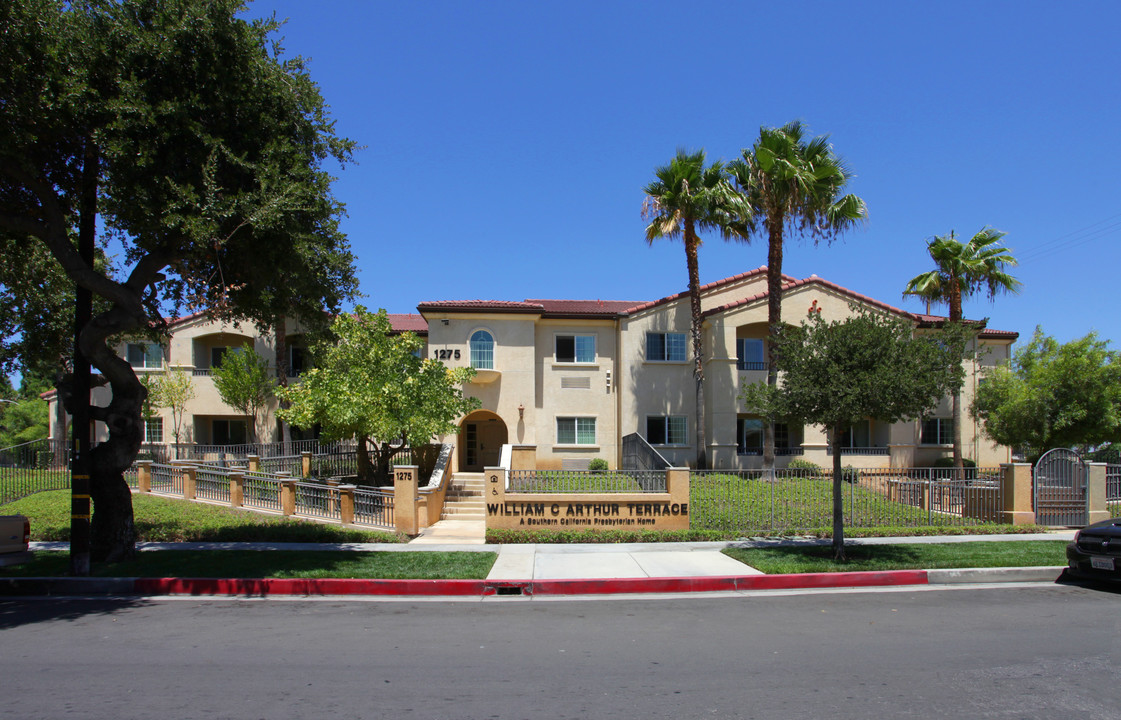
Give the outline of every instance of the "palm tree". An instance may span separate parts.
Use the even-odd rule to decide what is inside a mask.
[[[780,128],[761,128],[759,138],[750,150],[743,150],[740,158],[728,164],[728,173],[750,209],[752,217],[759,219],[758,231],[766,233],[768,241],[767,282],[768,290],[768,386],[777,386],[774,339],[781,330],[782,270],[784,236],[788,229],[812,237],[815,242],[831,242],[868,215],[863,199],[851,194],[840,195],[852,175],[842,160],[833,151],[826,135],[807,140],[807,129],[801,121],[793,121]],[[763,465],[768,469],[774,466],[774,431],[773,418],[765,422]]]
[[[936,268],[910,280],[903,294],[920,296],[928,301],[945,302],[949,308],[949,322],[961,323],[963,319],[962,303],[964,298],[983,288],[989,300],[995,300],[996,295],[1006,292],[1017,293],[1022,283],[1003,269],[1007,266],[1015,267],[1017,262],[1008,249],[999,243],[1006,233],[986,226],[964,244],[957,239],[953,231],[947,236],[936,236],[928,241],[928,251]],[[960,387],[954,393],[952,399],[953,427],[953,466],[959,470],[963,468],[962,453]]]
[[[704,374],[701,330],[702,322],[698,261],[698,249],[702,241],[697,233],[708,230],[718,231],[725,237],[747,237],[745,208],[736,207],[741,201],[731,189],[724,176],[723,163],[717,162],[706,168],[704,149],[691,154],[680,148],[670,164],[655,169],[656,180],[644,188],[646,198],[643,204],[642,216],[649,221],[645,236],[649,244],[660,238],[680,238],[684,241],[689,281],[696,394],[696,416],[697,468],[707,468],[703,380]]]

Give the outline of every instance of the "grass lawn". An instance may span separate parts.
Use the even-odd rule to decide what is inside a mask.
[[[403,539],[391,532],[344,529],[339,526],[294,519],[219,506],[135,493],[132,497],[137,534],[140,541],[163,542],[199,541],[216,542],[399,542]],[[31,540],[36,541],[64,541],[69,539],[70,490],[41,492],[0,506],[0,514],[20,514],[28,516],[31,522]]]
[[[713,473],[690,478],[690,514],[692,528],[735,531],[745,535],[785,532],[812,531],[832,525],[832,478],[786,477],[775,482],[759,479]],[[983,524],[979,520],[958,515],[927,511],[918,507],[890,500],[880,493],[847,482],[842,484],[842,498],[846,528],[889,526],[958,526]]]
[[[457,552],[233,551],[174,551],[143,551],[132,561],[108,564],[93,564],[91,575],[97,577],[186,577],[209,578],[360,578],[383,579],[484,579],[495,561],[497,553]],[[33,561],[19,566],[0,568],[0,577],[59,577],[68,575],[69,554],[64,552],[35,552]]]
[[[1060,566],[1066,564],[1065,549],[1066,541],[1042,541],[972,542],[960,543],[846,546],[847,562],[839,563],[832,561],[832,547],[786,547],[743,549],[726,549],[724,553],[767,574],[868,571],[915,569]]]

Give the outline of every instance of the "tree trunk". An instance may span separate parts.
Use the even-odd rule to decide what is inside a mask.
[[[123,475],[138,454],[143,441],[142,408],[148,392],[126,361],[116,355],[102,339],[91,354],[93,363],[109,380],[112,396],[109,406],[94,409],[96,419],[103,421],[109,430],[109,438],[91,451],[91,496],[94,509],[91,530],[91,558],[98,562],[113,562],[134,557],[136,537],[130,491]],[[90,325],[96,325],[107,316],[121,314],[111,311],[100,316]]]
[[[833,529],[832,546],[834,561],[845,561],[844,538],[844,518],[842,480],[843,476],[841,440],[844,428],[840,425],[835,425],[832,429],[831,441],[833,452]]]
[[[357,440],[356,459],[358,484],[368,484],[372,478],[373,472],[369,454],[368,438],[365,436],[358,436]]]
[[[784,218],[780,215],[769,223],[768,263],[767,268],[768,309],[767,384],[772,389],[777,387],[777,363],[776,340],[782,329],[781,311],[782,291],[783,236]],[[775,437],[773,417],[765,417],[764,422],[763,469],[773,469],[775,464]]]
[[[696,440],[697,446],[696,469],[708,469],[704,385],[704,375],[702,333],[702,318],[698,260],[697,253],[699,241],[695,234],[692,222],[687,222],[684,237],[686,249],[690,296],[692,341],[694,358],[694,374],[696,398]]]
[[[288,349],[286,338],[286,319],[282,316],[277,318],[275,325],[275,343],[277,382],[278,386],[286,388],[289,368]],[[291,455],[290,447],[292,442],[290,425],[278,416],[278,421],[280,429],[281,455]],[[281,399],[278,404],[278,408],[287,408],[291,404]]]
[[[961,388],[959,387],[953,392],[952,403],[953,443],[953,464],[959,478],[963,477],[962,433],[961,412]],[[962,307],[962,297],[960,285],[956,281],[951,283],[949,303],[950,311],[950,322],[955,323],[961,323],[963,314]],[[959,348],[959,356],[964,354],[964,348]]]

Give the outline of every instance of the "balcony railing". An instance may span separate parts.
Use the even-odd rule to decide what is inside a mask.
[[[775,447],[775,456],[799,456],[804,455],[804,449],[800,446],[791,446],[787,447]],[[754,447],[752,448],[737,448],[737,454],[741,456],[762,456],[764,450],[760,447]]]
[[[762,362],[741,360],[737,360],[737,369],[741,371],[761,371],[767,369],[766,362]]]
[[[887,456],[891,453],[888,447],[843,447],[841,450],[841,456],[852,455]],[[827,449],[827,454],[833,455],[832,446]]]

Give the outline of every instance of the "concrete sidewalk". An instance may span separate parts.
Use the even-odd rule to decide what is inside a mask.
[[[423,552],[438,551],[497,552],[497,559],[486,580],[470,581],[217,579],[130,579],[44,578],[0,581],[0,594],[226,594],[231,595],[320,594],[484,596],[489,595],[559,595],[732,591],[744,590],[972,583],[1056,581],[1064,568],[1000,568],[766,575],[721,553],[727,547],[828,546],[830,540],[763,538],[743,541],[647,544],[530,544],[488,545],[480,543],[428,544],[424,545],[360,543],[330,544],[288,543],[140,543],[140,551],[209,550],[313,550]],[[846,540],[847,545],[961,543],[985,541],[1071,540],[1073,531],[1023,535],[868,538]],[[66,550],[67,543],[32,543],[32,549]]]

